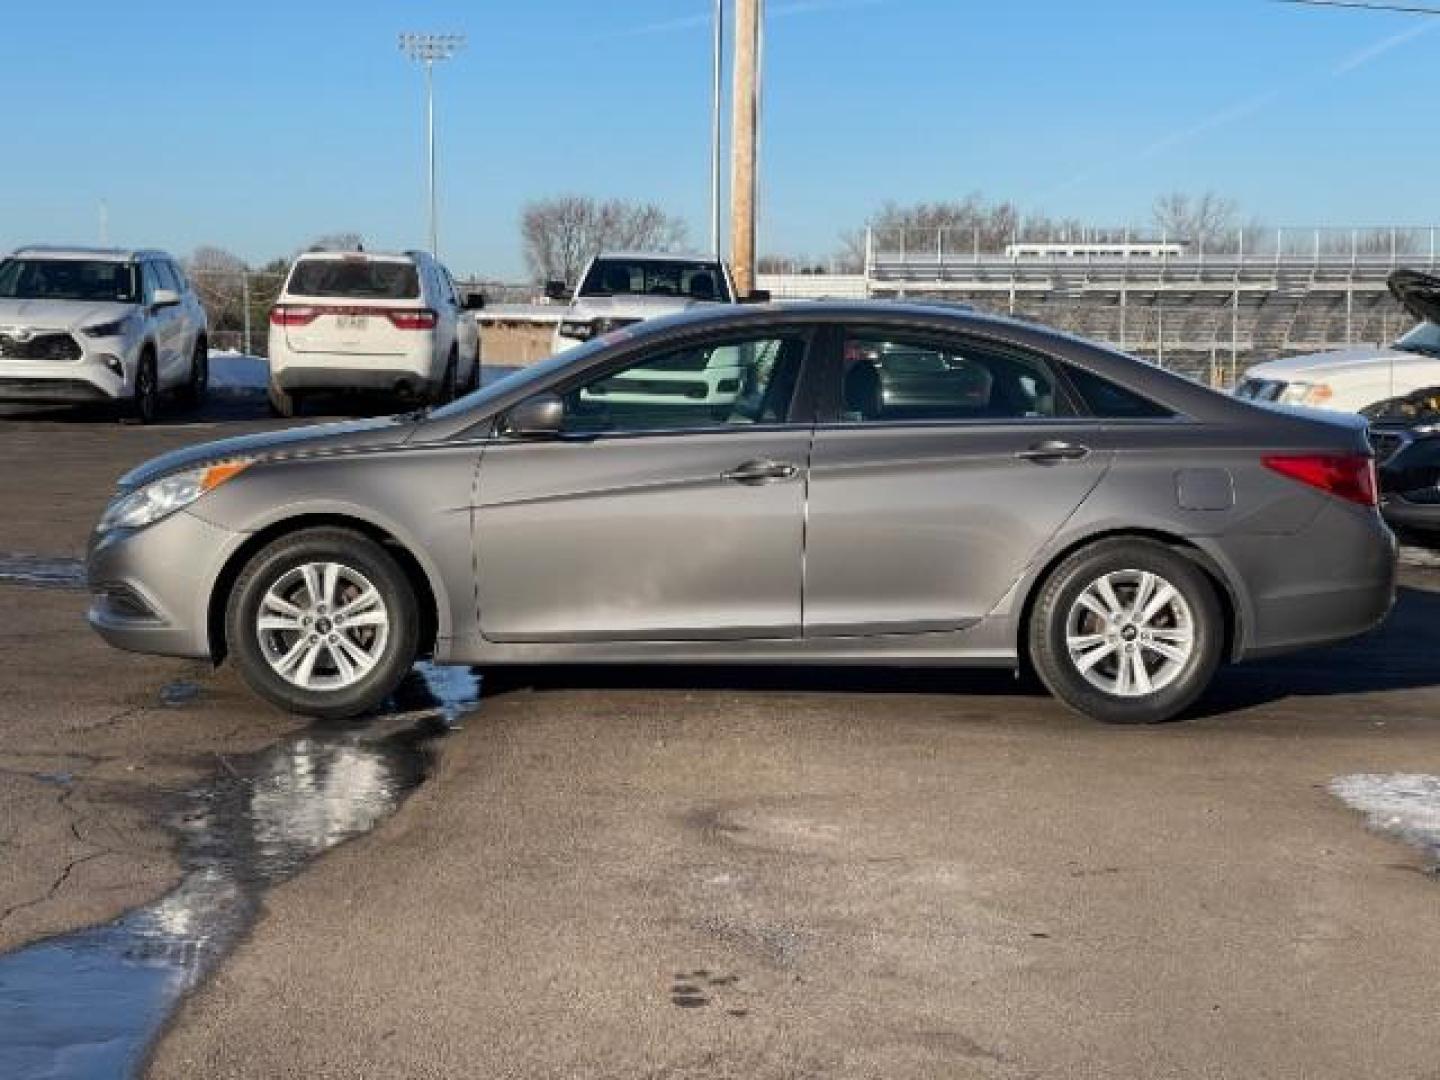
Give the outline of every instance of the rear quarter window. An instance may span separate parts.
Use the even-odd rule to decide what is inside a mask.
[[[295,296],[359,299],[414,299],[420,296],[420,280],[414,263],[356,259],[310,259],[297,261],[285,292]]]
[[[1173,411],[1132,390],[1080,368],[1067,365],[1066,374],[1090,412],[1096,417],[1104,419],[1157,419],[1174,417]]]

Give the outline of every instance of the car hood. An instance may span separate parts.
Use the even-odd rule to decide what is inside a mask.
[[[20,327],[49,330],[74,330],[80,327],[111,321],[121,318],[135,310],[135,305],[110,302],[0,299],[0,330]]]
[[[1392,273],[1387,282],[1392,295],[1419,321],[1440,322],[1440,278],[1417,270],[1399,269]]]
[[[132,490],[172,473],[220,461],[239,458],[267,460],[404,444],[419,424],[418,416],[411,414],[358,421],[299,427],[214,441],[180,449],[150,460],[121,477],[117,484],[121,491]]]
[[[565,317],[570,320],[608,319],[647,320],[696,308],[713,306],[720,301],[702,301],[680,296],[636,296],[626,295],[609,297],[583,297],[575,299]]]
[[[1381,346],[1367,346],[1336,351],[1283,358],[1255,365],[1245,371],[1245,378],[1292,381],[1301,378],[1308,380],[1352,373],[1361,373],[1379,363],[1403,365],[1437,365],[1436,358]]]

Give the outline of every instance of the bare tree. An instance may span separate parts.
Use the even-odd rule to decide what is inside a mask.
[[[600,201],[586,196],[568,195],[530,202],[522,211],[521,230],[527,264],[536,281],[558,280],[574,284],[588,260],[602,250],[671,251],[684,244],[688,233],[685,222],[652,203],[635,203],[617,199]]]
[[[318,235],[308,244],[304,250],[311,251],[356,251],[363,249],[363,237],[360,233],[352,231],[337,231]]]
[[[209,326],[213,333],[237,331],[243,326],[244,314],[245,276],[249,271],[245,261],[230,251],[215,246],[201,245],[184,261],[186,270],[207,313]]]
[[[1211,250],[1217,249],[1218,243],[1236,231],[1238,206],[1234,200],[1209,192],[1194,196],[1181,192],[1172,192],[1157,199],[1153,205],[1152,217],[1155,228],[1168,238],[1177,241],[1188,241]]]

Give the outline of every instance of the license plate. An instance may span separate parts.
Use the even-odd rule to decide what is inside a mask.
[[[338,329],[345,331],[356,331],[365,329],[368,322],[368,317],[364,315],[352,314],[338,314],[337,319]]]

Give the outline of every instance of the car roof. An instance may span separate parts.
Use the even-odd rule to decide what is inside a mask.
[[[53,259],[64,259],[125,262],[148,258],[171,259],[167,253],[156,249],[147,249],[89,246],[29,245],[12,251],[12,257],[31,257],[36,256]]]
[[[346,249],[324,249],[313,251],[305,251],[296,256],[295,262],[306,260],[326,260],[330,261],[362,259],[374,261],[407,262],[416,262],[423,258],[428,257],[427,253],[417,251],[389,252]]]

